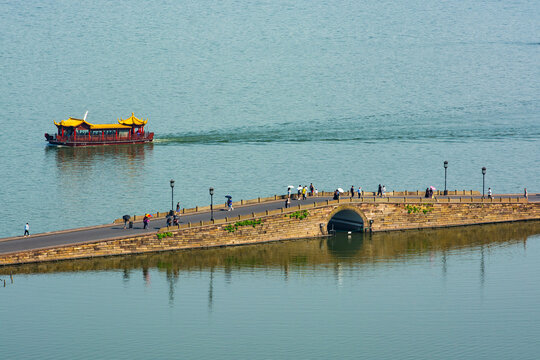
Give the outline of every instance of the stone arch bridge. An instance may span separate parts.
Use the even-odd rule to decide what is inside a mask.
[[[249,244],[274,241],[325,236],[332,230],[351,231],[387,231],[458,226],[478,224],[540,219],[540,202],[529,202],[526,198],[511,197],[492,199],[482,199],[474,196],[431,199],[404,196],[383,198],[371,197],[336,200],[319,199],[310,203],[306,202],[290,208],[276,208],[256,213],[246,213],[236,216],[183,224],[178,226],[161,228],[157,231],[133,233],[119,237],[68,243],[59,245],[39,248],[28,248],[24,250],[0,253],[0,265],[127,254],[186,249]]]

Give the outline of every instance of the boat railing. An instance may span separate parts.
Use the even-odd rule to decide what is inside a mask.
[[[65,142],[93,142],[114,141],[131,140],[144,139],[148,139],[152,137],[153,133],[148,132],[139,133],[137,132],[133,134],[127,134],[127,136],[103,135],[71,135],[69,136],[65,135],[63,136],[58,134],[50,135],[54,141]]]

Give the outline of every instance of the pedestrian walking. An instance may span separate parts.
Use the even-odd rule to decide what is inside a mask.
[[[168,215],[166,218],[166,222],[168,228],[169,227],[172,225],[172,216]]]
[[[121,218],[123,218],[124,224],[124,229],[126,229],[131,217],[129,216],[131,215],[125,215]]]
[[[488,199],[491,199],[492,197],[492,190],[489,186],[488,191]]]
[[[528,198],[528,195],[527,188],[524,188],[524,197],[527,198]]]
[[[351,184],[350,193],[350,197],[351,199],[354,198],[355,192],[354,186],[352,185]]]
[[[297,198],[299,201],[302,193],[303,188],[300,184],[297,189]]]
[[[318,194],[318,190],[316,187],[315,191],[315,195],[317,198]]]
[[[289,208],[290,206],[290,198],[288,197],[285,202],[285,208]]]
[[[382,187],[382,196],[385,196],[386,191],[386,187],[384,184]]]
[[[363,189],[359,186],[357,190],[358,196],[358,198],[361,198],[362,190]]]
[[[27,222],[24,227],[24,235],[22,236],[27,236],[31,235],[29,233],[29,223]]]
[[[382,186],[380,183],[378,186],[377,196],[382,196]]]
[[[176,207],[176,211],[177,213],[180,212],[180,204],[181,203],[177,202]]]
[[[148,227],[149,222],[149,218],[148,215],[145,215],[143,219],[143,229],[147,229]]]
[[[307,194],[307,186],[304,186],[302,190],[302,199],[305,200],[306,200]]]
[[[310,183],[310,196],[313,196],[314,194],[314,189],[315,189],[312,183]]]
[[[291,196],[291,188],[289,187],[288,186],[287,193],[288,198],[292,197]]]
[[[228,198],[227,202],[228,210],[226,211],[230,211],[234,210],[232,204],[233,206],[232,198]]]

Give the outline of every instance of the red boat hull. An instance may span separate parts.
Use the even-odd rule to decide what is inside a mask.
[[[138,134],[130,138],[124,138],[120,139],[100,137],[94,137],[88,136],[75,138],[71,137],[65,137],[54,135],[50,135],[46,133],[45,136],[46,139],[50,145],[75,147],[78,146],[98,146],[107,145],[130,144],[147,143],[153,141],[154,133]]]

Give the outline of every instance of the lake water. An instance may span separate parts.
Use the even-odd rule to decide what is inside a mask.
[[[236,200],[285,193],[287,185],[314,184],[320,191],[356,186],[372,192],[380,182],[390,190],[444,188],[443,161],[448,160],[448,188],[482,190],[482,166],[487,167],[486,185],[496,193],[540,192],[540,1],[405,1],[231,1],[209,2],[175,1],[0,1],[0,200],[0,237],[22,235],[24,223],[29,222],[33,233],[106,223],[127,213],[136,214],[168,210],[171,200],[170,178],[175,179],[174,200],[186,207],[209,204],[208,187],[215,187],[215,202],[229,194]],[[5,272],[6,288],[0,287],[0,358],[359,358],[536,359],[539,352],[539,227],[532,222],[509,225],[403,233],[282,243],[268,245],[43,264],[17,268],[13,285]],[[56,131],[52,121],[81,116],[88,110],[90,123],[107,123],[132,114],[149,119],[148,128],[157,135],[153,145],[72,149],[46,147],[43,134]]]
[[[176,179],[175,200],[187,207],[209,204],[208,187],[215,187],[217,200],[230,193],[235,200],[285,193],[286,186],[313,183],[320,190],[362,186],[364,190],[375,190],[380,182],[389,189],[425,189],[428,185],[444,188],[443,160],[449,161],[448,188],[482,190],[481,166],[487,166],[486,183],[496,193],[540,190],[540,102],[540,3],[536,1],[469,1],[434,3],[425,0],[400,3],[388,1],[273,1],[269,2],[225,1],[215,3],[118,1],[113,3],[99,0],[84,3],[68,1],[0,1],[0,125],[0,147],[2,154],[0,236],[20,235],[27,220],[33,233],[111,222],[124,214],[165,211],[170,207],[169,179]],[[89,122],[106,123],[132,114],[149,119],[149,129],[157,133],[154,145],[86,149],[46,148],[43,133],[55,131],[54,120],[83,116],[87,109]]]
[[[327,359],[331,358],[438,359],[538,359],[540,331],[540,287],[540,221],[449,229],[347,236],[240,247],[94,259],[0,268],[0,280],[6,280],[6,287],[0,287],[1,358],[71,359],[75,358],[148,359],[194,358],[209,359]],[[11,284],[9,272],[15,273]]]

